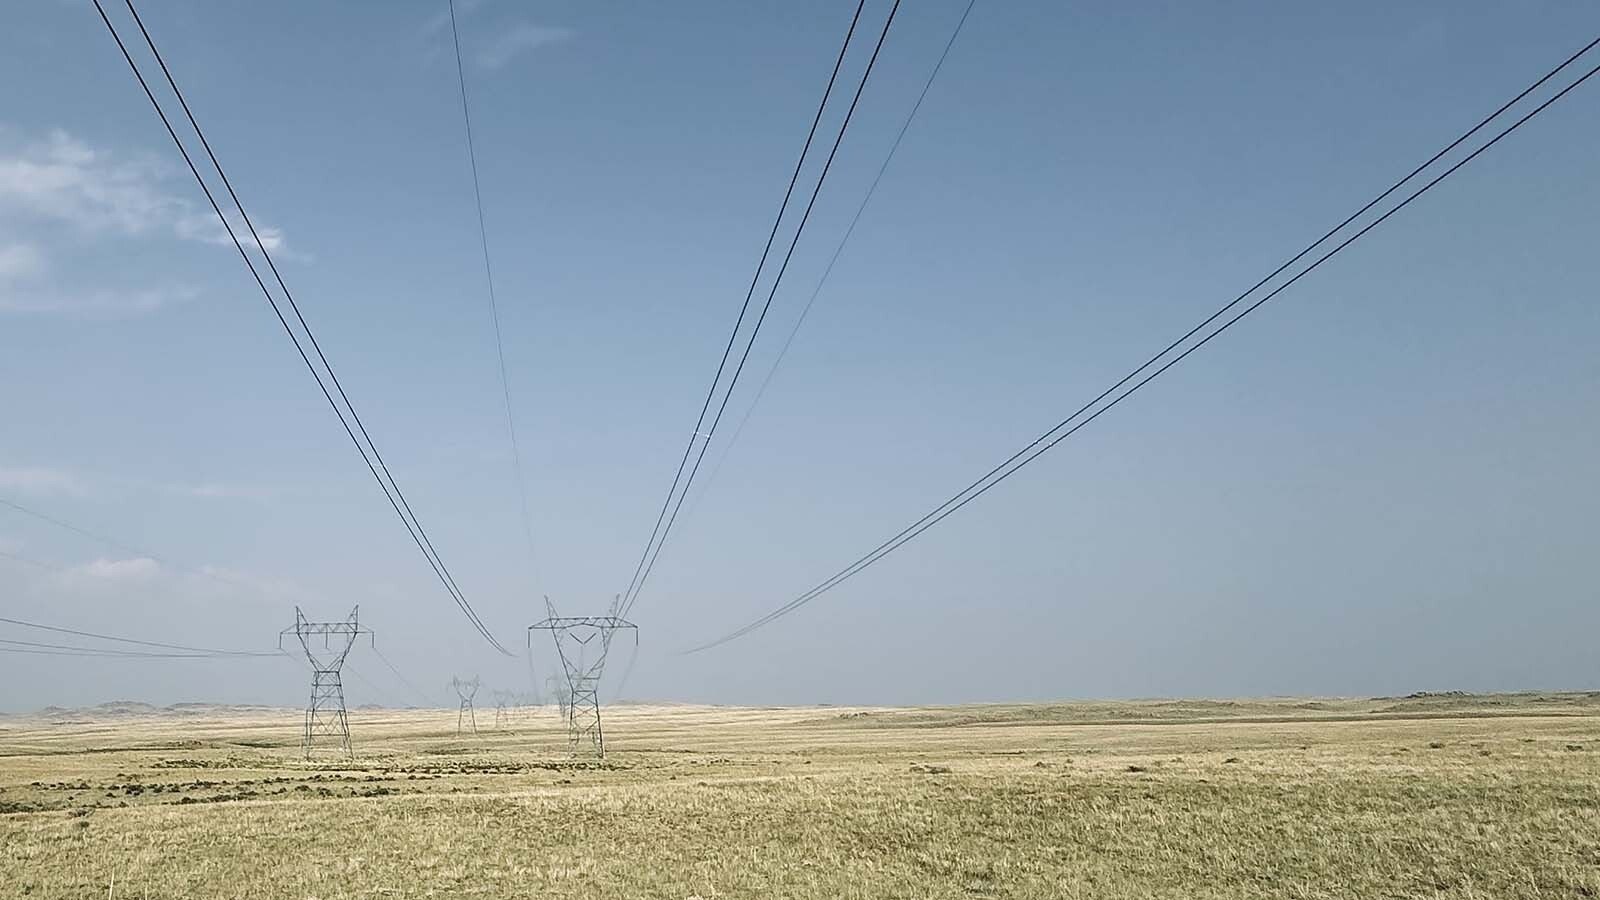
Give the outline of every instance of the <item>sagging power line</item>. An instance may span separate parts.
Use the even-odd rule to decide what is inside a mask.
[[[505,356],[499,311],[486,229],[483,201],[455,7],[455,0],[448,0],[449,14],[467,148],[471,171],[481,250],[507,425],[520,506],[521,521],[536,587],[538,579],[536,544],[533,535],[526,477],[524,473]]]
[[[197,656],[216,657],[261,657],[278,655],[276,651],[254,651],[226,650],[146,640],[64,627],[0,616],[0,623],[103,641],[176,651]],[[75,647],[63,647],[59,649],[95,650],[97,648]],[[108,653],[132,653],[135,651],[117,651],[107,650]]]
[[[175,651],[179,653],[149,653],[133,654],[128,651],[114,651],[103,648],[65,646],[57,649],[83,652],[75,655],[136,655],[157,658],[193,658],[266,657],[279,655],[273,651],[254,651],[226,650],[149,640],[48,624],[0,616],[0,623],[103,641]],[[4,506],[79,535],[152,561],[158,565],[193,575],[207,578],[229,586],[249,589],[248,585],[219,575],[208,569],[176,564],[166,557],[99,533],[85,529],[55,517],[0,498],[0,506]],[[48,571],[71,574],[73,570],[66,567],[0,551],[1,557]]]
[[[377,657],[405,687],[421,700],[425,707],[435,705],[435,700],[419,688],[409,679],[376,647],[374,643],[370,648]]]
[[[1259,297],[1173,357],[1168,356],[1261,289],[1392,195],[1599,45],[1600,38],[1596,38],[1500,107],[1291,258],[1077,410],[916,521],[815,586],[763,616],[720,637],[685,651],[698,652],[738,639],[790,613],[846,581],[953,514],[1126,399],[1329,260],[1595,75],[1600,65],[1595,66],[1565,86],[1336,245],[1269,292]]]
[[[22,505],[0,496],[0,505],[72,533],[140,557],[151,560],[162,566],[238,588],[249,589],[249,586],[205,568],[199,568],[178,563],[149,551],[78,526],[56,517]],[[49,564],[8,554],[0,554],[24,563],[45,568],[57,568]]]
[[[773,245],[850,44],[865,1],[856,10],[789,185],[713,381],[649,541],[624,595],[618,615],[625,617],[632,608],[659,557],[703,460],[775,297],[861,99],[898,11],[900,0],[894,0],[821,170],[761,309],[746,340],[739,359],[726,386],[714,417],[702,433],[709,409],[763,273]],[[684,471],[691,455],[696,458],[685,479]]]
[[[2,550],[0,550],[0,558],[31,567],[47,571],[60,572],[66,571],[65,567],[25,557]]]
[[[215,659],[219,658],[189,654],[147,653],[113,653],[76,649],[31,649],[27,647],[0,646],[0,653],[7,653],[104,659]]]
[[[807,158],[867,0],[858,0],[858,5],[839,51],[828,81],[770,231],[751,282],[725,346],[715,373],[673,479],[645,547],[623,596],[631,600],[642,571],[659,534],[669,508],[678,489],[697,441],[708,437],[702,429],[753,298],[757,286]]]
[[[976,0],[969,1],[929,74],[874,177],[819,277],[817,282],[748,405],[722,450],[686,514],[691,517],[700,501],[708,493],[774,378],[832,273],[842,253],[853,235],[912,124],[915,120],[976,4]]]
[[[78,656],[108,658],[205,659],[212,660],[245,657],[278,656],[278,653],[233,653],[229,652],[209,653],[193,653],[159,652],[87,647],[73,645],[0,638],[0,652],[40,653],[50,655]]]
[[[163,642],[64,627],[0,616],[0,624],[7,624],[73,636],[175,652],[138,652],[123,650],[0,639],[0,652],[73,657],[104,657],[146,659],[213,659],[274,657],[286,654],[281,651],[257,651],[227,650]],[[26,507],[1,497],[0,505],[81,536],[154,561],[164,567],[211,579],[223,584],[243,588],[250,586],[219,575],[208,568],[198,568],[174,563],[168,557],[65,521],[57,517]],[[400,683],[421,700],[424,707],[435,705],[435,701],[419,689],[372,643],[369,647]],[[0,558],[52,572],[72,574],[71,568],[0,550]],[[358,671],[346,665],[345,670],[372,687],[375,692],[381,689],[367,681]]]
[[[94,6],[163,125],[291,342],[370,472],[445,590],[480,635],[499,653],[512,655],[491,633],[461,591],[396,482],[316,338],[188,104],[131,0],[123,0],[173,95],[227,193],[240,220],[249,232],[250,242],[241,237],[194,160],[188,148],[100,0],[93,0]],[[247,242],[260,254],[305,338],[298,334],[247,249]]]

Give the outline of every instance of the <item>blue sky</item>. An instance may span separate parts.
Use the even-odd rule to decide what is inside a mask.
[[[709,654],[676,655],[783,602],[878,542],[1042,431],[1596,35],[1600,17],[1590,4],[1052,4],[980,2],[772,387],[714,480],[704,478],[635,611],[643,646],[629,695],[720,702],[927,702],[1129,695],[1343,694],[1596,685],[1594,511],[1600,501],[1600,308],[1595,302],[1597,88],[1587,85],[1156,384],[891,559],[777,625]],[[736,311],[853,4],[463,4],[461,22],[489,235],[540,559],[531,566],[521,537],[444,4],[149,3],[141,10],[389,463],[468,596],[502,641],[519,645],[549,592],[563,611],[597,611],[626,586]],[[186,643],[267,648],[299,605],[333,619],[357,602],[388,657],[440,701],[450,675],[480,673],[489,687],[526,685],[526,661],[494,659],[436,585],[221,234],[90,5],[76,0],[8,9],[0,52],[0,132],[0,495],[146,551],[105,546],[0,507],[0,550],[46,566],[0,558],[0,592],[10,616]],[[966,4],[904,4],[729,415],[741,416]],[[136,698],[298,702],[304,676],[287,660],[216,663],[93,660],[0,654],[0,708]],[[358,650],[351,702],[406,702],[408,689]]]

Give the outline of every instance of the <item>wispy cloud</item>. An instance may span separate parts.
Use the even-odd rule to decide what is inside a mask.
[[[24,243],[0,245],[0,286],[8,281],[37,276],[45,270],[45,262],[44,255],[35,244]]]
[[[522,21],[502,30],[485,46],[476,53],[475,59],[480,68],[492,70],[505,66],[526,51],[572,39],[573,32],[566,28],[536,25]]]
[[[283,497],[284,490],[267,485],[222,481],[180,482],[121,477],[113,474],[86,472],[62,467],[13,465],[0,464],[0,493],[37,496],[96,496],[134,494],[156,494],[205,501],[243,501],[255,503],[265,503]]]
[[[62,315],[86,319],[120,319],[150,314],[195,299],[200,291],[189,287],[174,287],[126,290],[95,290],[81,293],[9,290],[0,285],[0,313],[47,315]]]
[[[146,234],[184,213],[186,204],[158,189],[160,173],[151,161],[118,161],[57,129],[42,142],[9,149],[0,157],[0,211],[26,213],[66,222],[86,231],[109,231],[132,235]]]
[[[46,255],[37,245],[30,243],[0,244],[0,313],[47,315],[65,315],[80,318],[120,318],[143,315],[192,299],[198,295],[198,291],[184,286],[138,289],[71,290],[48,284],[43,275],[51,268]]]
[[[143,556],[124,559],[112,559],[100,558],[69,570],[69,575],[105,582],[117,582],[140,581],[151,579],[161,573],[161,566],[156,560]]]
[[[81,232],[139,237],[165,235],[179,239],[232,246],[215,215],[166,189],[172,169],[152,158],[119,156],[93,147],[60,129],[52,131],[44,140],[18,146],[0,147],[0,217],[32,216],[68,224]],[[273,252],[285,246],[281,230],[260,227],[261,244]]]
[[[190,578],[190,582],[199,587],[212,588],[219,582],[239,588],[248,595],[271,604],[279,604],[283,602],[304,603],[319,602],[327,597],[325,592],[312,590],[305,586],[278,576],[259,575],[251,572],[224,566],[207,564],[199,567]],[[281,605],[274,608],[281,610]]]
[[[246,223],[235,216],[230,217],[228,225],[232,228],[233,236],[229,235],[228,230],[213,213],[185,215],[174,223],[174,228],[178,237],[218,246],[232,247],[234,236],[248,246],[259,247],[284,259],[285,242],[280,228],[257,226],[253,235]]]
[[[265,502],[279,497],[279,492],[272,488],[254,485],[212,482],[192,484],[172,484],[166,486],[169,491],[187,497],[209,500],[244,500],[258,502]]]
[[[42,467],[10,467],[0,466],[0,490],[32,495],[67,495],[82,496],[89,492],[84,481],[74,474],[65,470]]]
[[[147,239],[162,238],[227,247],[232,243],[217,216],[168,190],[173,169],[152,158],[121,156],[97,149],[62,130],[51,131],[43,140],[17,141],[15,130],[0,129],[0,225],[17,221],[28,227],[57,222],[84,236]],[[57,268],[70,275],[73,266],[51,267],[50,251],[32,242],[0,243],[0,313],[66,316],[88,319],[115,319],[147,315],[197,298],[199,291],[184,285],[81,287],[49,278]],[[291,256],[280,228],[258,226],[261,247],[282,257]],[[230,222],[247,245],[256,243],[240,222]]]

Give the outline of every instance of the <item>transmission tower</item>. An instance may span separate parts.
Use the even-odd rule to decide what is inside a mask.
[[[619,596],[613,603],[608,616],[560,617],[546,596],[548,618],[529,627],[551,632],[567,683],[565,710],[570,745],[575,753],[587,746],[599,757],[605,757],[599,698],[599,685],[612,639],[618,630],[633,631],[637,642],[637,627],[618,615]]]
[[[294,626],[280,632],[279,649],[283,649],[283,637],[293,633],[298,639],[312,667],[313,673],[311,695],[305,715],[302,747],[308,758],[319,748],[332,748],[352,757],[347,715],[341,680],[342,667],[358,636],[364,634],[374,641],[373,632],[358,625],[358,606],[353,608],[348,619],[340,622],[309,622],[297,605]]]
[[[511,720],[509,709],[515,698],[511,691],[501,690],[494,690],[492,694],[495,704],[495,729],[500,730],[510,726]]]
[[[476,675],[469,680],[464,680],[457,677],[452,678],[451,685],[458,695],[460,702],[458,714],[458,735],[464,732],[464,726],[470,727],[473,734],[478,734],[475,719],[475,713],[473,699],[480,688],[480,679]]]

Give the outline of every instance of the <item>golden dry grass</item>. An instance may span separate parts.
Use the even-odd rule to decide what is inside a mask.
[[[300,759],[295,711],[252,711],[69,721],[0,718],[0,897],[48,898],[695,897],[1335,898],[1565,898],[1600,894],[1600,696],[1507,695],[1358,701],[1153,702],[903,709],[623,707],[606,712],[612,752],[602,765],[570,758],[551,712],[516,721],[511,731],[457,737],[453,711],[352,713],[357,760]]]

